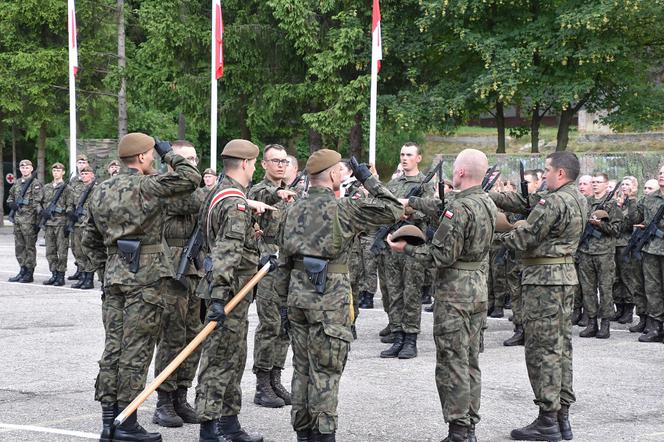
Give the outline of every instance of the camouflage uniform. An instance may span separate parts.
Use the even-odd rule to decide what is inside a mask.
[[[528,224],[500,236],[500,240],[511,249],[522,251],[522,296],[525,332],[525,352],[528,374],[535,397],[535,402],[543,412],[552,412],[575,402],[572,373],[571,312],[574,292],[578,282],[573,258],[587,220],[587,201],[573,183],[568,183],[543,195],[530,195],[532,210],[527,219]],[[526,213],[525,200],[517,193],[492,193],[491,197],[500,209],[517,213]]]
[[[246,204],[245,196],[230,196],[223,199],[218,198],[232,193],[245,195],[247,189],[231,178],[227,176],[222,181],[217,194],[213,199],[204,226],[206,237],[207,260],[211,260],[212,269],[201,282],[198,289],[199,296],[205,300],[220,299],[227,302],[241,289],[256,272],[258,253],[251,211]],[[222,328],[214,330],[204,341],[196,390],[196,409],[201,421],[211,421],[222,416],[234,416],[240,414],[242,394],[240,385],[246,362],[247,350],[248,312],[252,299],[251,292],[227,315]]]
[[[495,234],[490,251],[489,258],[490,271],[489,273],[491,282],[488,294],[488,303],[489,307],[502,309],[504,307],[508,293],[507,278],[507,249],[500,243]]]
[[[95,388],[95,399],[106,404],[117,402],[120,408],[124,408],[141,392],[144,387],[156,340],[159,335],[164,303],[162,292],[166,281],[174,276],[173,265],[163,234],[167,198],[182,193],[190,193],[200,181],[200,173],[184,159],[171,151],[164,156],[163,161],[171,165],[176,172],[163,175],[147,176],[132,168],[123,169],[121,173],[99,184],[89,197],[88,216],[83,228],[82,252],[88,255],[94,268],[105,267],[104,291],[105,297],[102,307],[102,315],[106,333],[104,354],[99,362],[100,369]],[[138,273],[130,272],[128,266],[117,252],[117,240],[140,240],[141,248]]]
[[[23,198],[23,203],[20,204],[14,215],[14,225],[15,255],[20,266],[32,270],[36,267],[36,247],[37,235],[36,228],[39,222],[38,217],[42,208],[41,204],[43,199],[43,186],[35,177]],[[16,180],[10,190],[7,200],[8,205],[18,204],[24,183],[30,180],[30,177],[23,177]]]
[[[426,267],[435,266],[437,270],[434,310],[434,338],[437,350],[436,361],[436,381],[445,421],[467,427],[480,421],[479,413],[481,390],[481,374],[479,365],[480,337],[486,316],[488,295],[487,288],[488,258],[494,231],[496,207],[487,195],[478,185],[458,193],[446,207],[437,230],[430,244],[417,247],[406,245],[405,252],[419,261]]]
[[[46,209],[50,204],[58,191],[63,187],[65,187],[57,202],[50,218],[46,221],[44,233],[46,248],[46,256],[49,266],[50,272],[65,272],[67,265],[68,241],[64,232],[67,220],[66,213],[66,205],[68,189],[67,183],[61,182],[55,186],[51,182],[44,187],[44,193],[42,206]]]
[[[351,241],[358,233],[387,224],[395,223],[403,213],[401,204],[375,177],[369,177],[364,184],[373,197],[356,199],[348,198],[337,199],[330,188],[312,187],[307,197],[300,199],[287,208],[279,237],[280,251],[280,266],[275,279],[275,289],[282,299],[287,299],[293,355],[292,407],[291,422],[296,431],[316,430],[323,434],[333,433],[337,427],[337,398],[340,378],[344,368],[352,339],[349,306],[350,285],[347,264]],[[326,286],[323,294],[317,293],[303,269],[303,256],[312,256],[329,260]]]
[[[615,272],[615,244],[623,225],[623,216],[615,201],[611,200],[604,205],[604,210],[609,214],[609,220],[593,227],[601,233],[600,239],[592,236],[583,244],[579,244],[578,265],[579,274],[578,275],[583,295],[583,306],[590,319],[595,318],[611,319],[615,313],[614,308],[612,291]],[[593,197],[588,197],[588,216],[598,208],[604,198],[597,199]],[[597,294],[599,288],[599,310],[598,305]]]
[[[637,304],[637,314],[645,314],[645,295],[643,289],[643,276],[640,261],[632,258],[624,259],[622,255],[633,231],[633,226],[629,221],[634,213],[637,209],[637,202],[635,198],[629,198],[624,201],[621,208],[623,214],[624,220],[620,230],[620,234],[616,241],[615,257],[616,269],[616,276],[614,280],[613,291],[613,297],[616,304]]]
[[[82,247],[83,229],[85,222],[88,209],[90,205],[90,198],[93,192],[90,192],[86,201],[83,202],[84,214],[77,220],[73,223],[73,230],[69,235],[71,249],[74,256],[76,265],[81,271],[92,272],[95,266],[89,261]],[[96,181],[86,184],[78,177],[74,177],[70,182],[69,186],[67,202],[67,215],[70,217],[74,216],[76,209],[80,203],[81,197],[85,192],[89,185],[95,185]]]

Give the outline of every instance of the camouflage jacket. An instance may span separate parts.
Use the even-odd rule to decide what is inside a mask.
[[[66,209],[67,214],[74,214],[80,202],[80,200],[83,194],[87,189],[90,184],[95,185],[97,181],[93,181],[89,184],[85,184],[79,177],[73,177],[69,184],[69,188],[67,192]],[[83,215],[79,218],[75,224],[76,227],[81,227],[85,222],[88,212],[91,197],[94,191],[91,191],[88,195],[88,197],[83,204]],[[126,169],[123,173],[128,173]]]
[[[634,217],[637,210],[637,202],[636,198],[627,198],[619,208],[622,212],[623,216],[623,222],[620,229],[620,234],[616,240],[616,247],[623,247],[627,245],[630,239],[631,235],[633,231],[633,225],[630,221]]]
[[[164,237],[169,247],[175,271],[177,269],[183,250],[187,243],[194,229],[200,208],[208,192],[202,190],[206,188],[198,188],[192,193],[186,193],[179,195],[170,197],[166,206],[166,210],[164,228]],[[194,265],[188,265],[185,275],[190,276],[203,276],[203,267],[197,270]],[[202,255],[199,259],[200,263],[203,263]]]
[[[397,198],[405,198],[410,190],[420,185],[425,176],[421,171],[416,176],[407,176],[403,175],[389,181],[386,188]],[[418,210],[409,215],[408,220],[419,227],[421,230],[426,231],[426,226],[428,218],[426,214]],[[425,185],[421,198],[434,198],[433,186],[429,185]]]
[[[43,185],[39,180],[35,178],[30,185],[23,198],[23,204],[20,204],[14,215],[14,224],[38,224],[38,216],[42,208],[43,194]],[[21,177],[15,181],[9,192],[7,199],[7,204],[11,205],[19,202],[23,189],[23,185],[30,180],[30,177],[25,178]]]
[[[56,186],[55,187],[53,181],[44,186],[43,198],[42,203],[43,210],[46,210],[50,205],[57,192],[63,187],[65,187],[57,202],[49,220],[45,222],[47,226],[63,226],[67,223],[66,210],[69,188],[67,183],[63,181]]]
[[[654,218],[661,205],[664,204],[664,194],[660,191],[644,197],[638,204],[632,220],[632,224],[643,224],[647,227]],[[654,255],[664,256],[664,238],[653,237],[643,248],[644,252]],[[664,218],[658,223],[658,228],[660,231],[664,231]]]
[[[135,169],[131,168],[124,169],[121,173],[97,185],[89,198],[88,216],[84,225],[82,244],[83,249],[95,269],[105,268],[105,286],[117,284],[137,286],[149,285],[165,277],[174,277],[174,272],[170,254],[164,239],[164,229],[165,215],[169,197],[179,194],[190,194],[200,182],[201,177],[197,169],[179,155],[169,151],[163,160],[174,168],[174,172],[160,175],[143,175]],[[118,241],[118,240],[141,240],[141,250],[138,273],[132,273],[115,249]],[[104,264],[105,254],[108,258]]]
[[[570,182],[553,191],[547,191],[532,208],[525,225],[500,235],[500,239],[508,248],[523,252],[520,256],[525,259],[538,258],[566,258],[571,260],[576,252],[580,238],[587,221],[588,214],[586,197],[579,192],[574,183]],[[577,285],[578,279],[573,262],[559,264],[531,265],[523,261],[522,284],[543,285]],[[519,207],[518,202],[524,201],[518,193],[491,193],[490,195],[498,207],[521,214],[525,209],[525,203]]]
[[[283,301],[287,301],[288,305],[311,310],[336,310],[349,303],[351,290],[348,271],[328,272],[326,287],[323,294],[318,294],[303,269],[294,268],[304,255],[326,259],[333,265],[347,266],[353,238],[359,233],[374,230],[380,226],[397,222],[403,214],[403,207],[390,191],[374,177],[369,177],[364,184],[372,196],[367,198],[344,198],[336,199],[333,191],[329,188],[311,187],[307,196],[294,202],[286,208],[278,239],[280,251],[279,266],[275,276],[274,289]]]
[[[258,241],[260,249],[261,255],[271,254],[275,254],[278,249],[276,245],[276,241],[283,215],[286,205],[281,198],[277,195],[277,190],[285,188],[282,182],[280,187],[266,178],[262,181],[250,188],[247,198],[250,199],[263,202],[276,207],[278,211],[267,211],[261,216],[255,219],[263,233],[262,240]]]
[[[449,203],[440,219],[440,224],[434,235],[432,242],[421,246],[406,245],[405,253],[414,257],[426,267],[435,266],[437,270],[436,286],[437,292],[442,294],[444,301],[467,302],[486,302],[488,298],[487,279],[489,268],[488,259],[495,227],[496,207],[487,194],[477,185],[456,194],[453,200]],[[474,270],[467,266],[477,266]]]
[[[203,223],[205,238],[204,246],[206,253],[206,261],[210,262],[211,268],[199,286],[198,291],[199,297],[206,299],[212,298],[227,301],[242,288],[238,286],[238,276],[244,276],[253,274],[257,271],[258,253],[251,211],[246,202],[246,188],[232,178],[225,176],[215,195],[212,199]]]
[[[624,223],[624,217],[615,200],[610,200],[605,204],[603,208],[609,215],[609,221],[604,221],[597,226],[592,226],[601,233],[601,237],[590,236],[588,240],[583,244],[579,244],[579,251],[590,255],[611,254],[615,253],[616,239],[619,236]],[[597,199],[593,196],[587,197],[588,209],[588,219],[594,211],[598,209],[604,198]],[[587,224],[585,228],[592,225]]]

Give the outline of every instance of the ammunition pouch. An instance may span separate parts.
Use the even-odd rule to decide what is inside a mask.
[[[309,256],[303,256],[303,262],[304,270],[309,280],[315,286],[316,293],[320,294],[324,294],[326,286],[328,267],[328,260]]]
[[[132,273],[137,273],[139,269],[141,248],[141,244],[140,240],[117,240],[117,252],[123,262],[128,265],[128,270]]]

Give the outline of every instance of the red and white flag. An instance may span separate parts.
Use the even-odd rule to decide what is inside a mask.
[[[223,76],[224,61],[223,52],[223,34],[224,30],[223,25],[223,19],[220,0],[214,0],[213,17],[214,46],[215,62],[214,68],[215,70],[215,79],[217,80]]]
[[[381,29],[380,24],[381,20],[379,2],[379,0],[373,0],[372,19],[372,64],[375,63],[377,64],[377,70],[380,71],[382,56]]]
[[[74,0],[68,0],[68,24],[69,58],[69,62],[74,75],[76,75],[78,71],[77,37],[77,31],[75,11],[75,5]]]

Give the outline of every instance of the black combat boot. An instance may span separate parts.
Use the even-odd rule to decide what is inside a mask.
[[[467,441],[470,442],[477,442],[477,438],[475,432],[475,424],[471,423],[470,427],[468,428],[467,435]]]
[[[560,441],[562,437],[557,417],[557,412],[544,412],[540,410],[538,418],[529,425],[524,427],[512,430],[511,434],[511,438],[515,440],[538,441],[548,441],[553,442]]]
[[[335,433],[335,432],[325,434],[321,434],[318,430],[313,430],[312,435],[313,433],[313,438],[312,440],[316,442],[336,442]]]
[[[237,415],[231,416],[222,416],[219,420],[218,432],[228,440],[234,442],[263,442],[263,436],[252,436],[246,433],[242,428],[239,422]]]
[[[655,319],[651,317],[651,325],[647,333],[640,336],[638,340],[641,342],[663,342],[664,336],[663,326],[662,322]]]
[[[512,310],[512,307],[511,296],[508,292],[504,301],[504,305],[503,308],[506,309]]]
[[[616,309],[614,314],[610,319],[610,320],[615,322],[616,321],[622,316],[624,312],[625,304],[621,303],[616,303],[615,305]]]
[[[125,421],[115,429],[113,436],[113,441],[142,442],[161,442],[162,440],[160,433],[148,433],[137,421],[137,414],[135,410],[131,415],[129,415]]]
[[[254,398],[254,403],[260,406],[271,408],[279,408],[285,406],[285,401],[281,398],[277,396],[270,383],[270,372],[266,370],[257,370],[256,375],[257,380],[255,397]]]
[[[522,325],[515,325],[514,332],[513,336],[503,342],[503,346],[511,346],[524,345],[525,341],[524,333],[524,329]]]
[[[589,323],[589,317],[587,313],[584,308],[580,321],[579,319],[577,325],[583,327],[587,327]]]
[[[187,387],[178,387],[176,391],[172,393],[173,407],[178,416],[182,419],[184,423],[191,423],[189,424],[200,423],[196,412],[191,405],[187,402]]]
[[[564,440],[573,440],[573,435],[571,425],[569,419],[569,406],[562,405],[557,414],[557,419],[559,424],[561,435]]]
[[[643,333],[646,326],[647,319],[647,315],[643,314],[639,316],[639,322],[632,326],[628,328],[629,332],[636,333]]]
[[[496,306],[493,310],[490,315],[491,318],[503,318],[504,316],[504,312],[503,307],[501,307]]]
[[[599,331],[596,334],[596,338],[601,339],[608,339],[610,336],[610,321],[611,320],[602,318],[601,320],[600,327]]]
[[[574,308],[572,313],[571,318],[572,325],[578,325],[579,322],[581,318],[582,312],[581,313],[581,308]]]
[[[77,288],[84,289],[93,289],[94,287],[94,273],[92,272],[84,272],[84,276],[81,285]]]
[[[7,280],[10,282],[19,282],[19,281],[24,275],[27,269],[25,266],[21,266],[20,269],[19,273],[13,277],[11,277]]]
[[[285,405],[292,405],[292,400],[291,395],[281,382],[282,369],[273,367],[270,372],[270,384],[272,388],[276,395],[284,401]]]
[[[84,284],[87,278],[88,273],[86,272],[79,272],[79,277],[77,278],[77,282],[73,283],[70,288],[72,288],[81,289]]]
[[[33,275],[34,269],[31,269],[26,267],[26,270],[24,274],[18,282],[23,283],[32,283],[34,280]]]
[[[396,338],[396,334],[395,333],[391,333],[387,335],[382,337],[380,340],[382,343],[394,343]]]
[[[431,286],[423,286],[422,289],[421,299],[421,303],[427,305],[432,303]]]
[[[432,313],[434,310],[435,299],[431,304],[425,307],[424,306],[424,311],[427,312]]]
[[[76,272],[72,275],[68,277],[67,276],[67,280],[78,280],[81,275],[80,269],[78,265],[76,267]]]
[[[395,337],[394,342],[390,348],[380,353],[380,358],[394,358],[398,357],[399,353],[404,345],[404,333],[400,331],[392,333]]]
[[[152,422],[164,427],[179,427],[183,426],[183,420],[175,411],[172,399],[171,393],[161,390],[157,390],[158,398],[157,406],[153,415]]]
[[[618,323],[623,324],[627,324],[632,322],[633,318],[633,316],[634,304],[630,303],[626,303],[625,305],[624,303],[624,308],[622,316],[618,319]]]
[[[55,282],[52,284],[55,286],[64,286],[65,284],[65,272],[57,272],[57,278]]]
[[[226,438],[218,432],[218,423],[215,419],[210,421],[201,421],[200,425],[199,436],[199,442],[230,442],[230,440]]]
[[[313,435],[311,430],[302,430],[300,431],[296,431],[297,438],[297,442],[314,442]]]
[[[43,282],[43,285],[53,285],[56,281],[58,277],[58,272],[52,272],[52,274],[50,278],[48,280]]]
[[[402,347],[398,354],[398,359],[409,359],[417,357],[417,333],[406,333],[404,336],[403,346]]]
[[[102,431],[100,435],[100,442],[112,442],[114,429],[113,424],[115,419],[119,413],[118,407],[117,403],[105,403],[107,404],[101,403],[102,411],[102,425],[103,423]]]
[[[388,322],[388,325],[379,332],[379,336],[381,337],[388,336],[391,332],[390,326]]]
[[[374,301],[373,303],[374,294],[366,291],[362,291],[360,295],[360,301],[358,307],[364,309],[373,309],[374,307]]]
[[[468,442],[468,428],[451,422],[449,425],[448,435],[442,442]]]
[[[597,334],[598,328],[597,319],[595,318],[589,318],[587,327],[579,333],[579,336],[583,338],[595,337]]]

